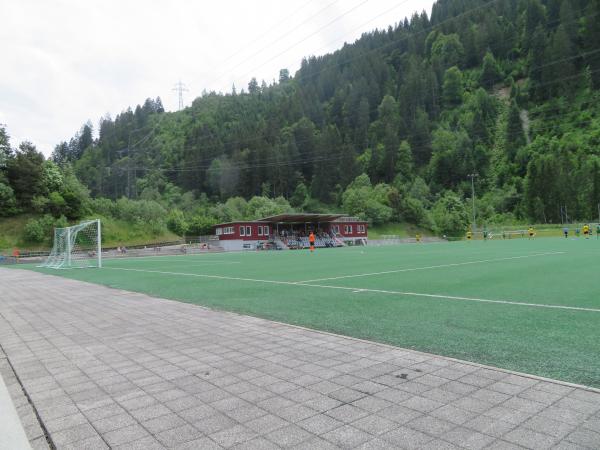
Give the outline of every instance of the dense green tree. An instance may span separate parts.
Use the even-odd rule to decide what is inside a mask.
[[[492,53],[488,51],[485,55],[483,61],[481,77],[481,85],[488,89],[491,89],[495,83],[499,82],[502,78],[500,69]]]
[[[26,141],[21,143],[14,158],[9,158],[7,166],[7,176],[11,186],[14,191],[18,204],[23,207],[29,207],[34,196],[45,194],[44,177],[44,168],[43,170],[44,157],[31,142]]]
[[[523,127],[520,115],[520,111],[514,99],[511,103],[509,108],[506,129],[506,144],[507,146],[506,150],[509,160],[513,161],[518,151],[526,142]]]
[[[462,73],[456,66],[448,69],[444,74],[443,93],[444,105],[448,108],[454,108],[462,103],[463,91],[463,84]]]

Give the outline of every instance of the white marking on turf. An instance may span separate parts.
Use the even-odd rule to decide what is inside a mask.
[[[324,281],[361,277],[407,272],[442,268],[478,264],[503,261],[528,258],[535,257],[553,255],[563,254],[566,252],[547,252],[545,253],[540,253],[528,255],[480,260],[457,263],[453,263],[429,266],[413,268],[407,268],[387,271],[340,276],[315,279],[295,282],[301,284]]]
[[[169,275],[184,276],[225,280],[240,281],[291,286],[301,286],[317,288],[341,290],[351,291],[354,293],[360,293],[365,292],[404,296],[409,296],[438,299],[443,299],[457,301],[466,301],[483,303],[500,304],[529,307],[566,310],[593,312],[600,312],[600,309],[582,307],[533,303],[503,300],[496,300],[470,297],[445,295],[385,290],[326,285],[314,284],[300,284],[296,282],[269,280],[225,276],[162,271],[113,267],[107,267],[104,269],[118,270]]]

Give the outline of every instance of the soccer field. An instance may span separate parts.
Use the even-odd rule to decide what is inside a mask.
[[[59,270],[29,268],[42,272],[225,310],[237,312],[500,367],[592,386],[600,388],[600,307],[599,266],[600,240],[526,239],[331,249],[321,249],[312,254],[306,251],[223,253],[104,260],[104,268]]]

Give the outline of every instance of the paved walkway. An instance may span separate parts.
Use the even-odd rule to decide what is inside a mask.
[[[550,382],[416,352],[293,327],[256,318],[208,310],[201,307],[25,271],[0,269],[0,343],[37,411],[53,445],[60,449],[143,449],[166,448],[193,449],[232,448],[258,449],[281,448],[470,448],[600,448],[600,394],[564,384]],[[38,436],[35,445],[44,446]]]

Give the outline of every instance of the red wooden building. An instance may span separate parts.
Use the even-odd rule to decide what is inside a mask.
[[[219,224],[214,227],[214,233],[217,237],[221,246],[226,250],[235,250],[254,249],[267,246],[284,249],[291,248],[308,248],[308,235],[312,231],[316,234],[316,247],[335,247],[349,244],[358,245],[367,245],[367,222],[340,214],[324,214],[286,213],[251,221],[239,221]]]

